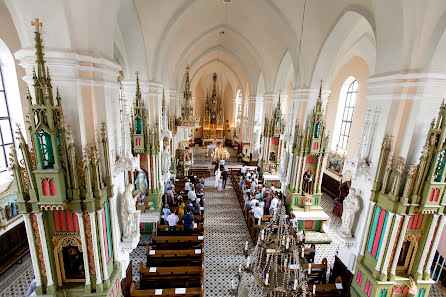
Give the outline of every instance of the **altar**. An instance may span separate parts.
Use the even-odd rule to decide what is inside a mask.
[[[280,176],[276,174],[263,174],[264,184],[265,187],[269,188],[273,185],[276,189],[280,189],[281,187],[281,183]]]

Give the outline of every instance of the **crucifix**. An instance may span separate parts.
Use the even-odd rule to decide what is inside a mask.
[[[40,22],[38,18],[36,18],[31,22],[32,26],[35,26],[35,32],[40,33],[40,27],[42,26],[42,22]]]

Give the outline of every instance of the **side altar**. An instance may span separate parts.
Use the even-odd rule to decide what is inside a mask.
[[[265,186],[269,188],[273,185],[277,189],[281,189],[281,181],[279,173],[279,167],[282,150],[283,136],[285,129],[285,125],[281,110],[280,94],[278,102],[270,121],[266,117],[265,120],[262,145],[262,156],[261,160],[262,174],[264,180]]]
[[[159,212],[162,207],[161,198],[162,191],[161,184],[161,164],[160,155],[159,126],[157,120],[151,128],[147,117],[147,111],[144,106],[141,96],[141,92],[138,74],[136,72],[136,97],[133,111],[132,122],[132,149],[133,155],[139,158],[140,164],[140,168],[139,172],[135,172],[135,185],[141,194],[138,203],[138,208],[142,213],[147,212]]]
[[[292,160],[292,167],[287,192],[286,203],[291,209],[297,223],[297,228],[301,230],[306,230],[319,231],[323,230],[323,225],[329,221],[329,216],[325,213],[320,205],[321,197],[322,199],[321,186],[323,173],[325,166],[328,152],[327,147],[328,138],[323,118],[324,112],[321,96],[322,88],[322,81],[321,83],[319,94],[313,113],[312,118],[307,124],[306,130],[300,129],[296,124],[296,128]]]

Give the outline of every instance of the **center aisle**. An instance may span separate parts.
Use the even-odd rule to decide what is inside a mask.
[[[231,285],[231,280],[236,277],[239,264],[244,261],[243,251],[245,243],[248,239],[251,247],[251,241],[246,224],[244,220],[240,206],[231,182],[229,178],[225,189],[221,192],[217,191],[214,185],[215,179],[213,177],[205,179],[205,196],[204,241],[204,297],[211,297],[228,296]]]

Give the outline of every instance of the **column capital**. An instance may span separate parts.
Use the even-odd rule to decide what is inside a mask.
[[[274,98],[274,94],[272,93],[265,93],[263,96],[263,102],[266,103],[273,102]]]
[[[95,56],[85,54],[81,54],[77,51],[73,51],[45,49],[45,58],[46,64],[49,68],[52,81],[55,86],[68,85],[73,83],[83,86],[105,86],[120,87],[117,78],[122,67],[117,63],[107,57]],[[23,78],[26,83],[33,84],[32,70],[35,65],[35,49],[21,49],[14,54],[20,65],[25,68],[26,74]]]
[[[434,73],[425,73],[410,72],[406,73],[376,74],[367,79],[369,94],[366,96],[369,101],[392,100],[406,100],[439,101],[445,96],[446,78],[446,74]]]

